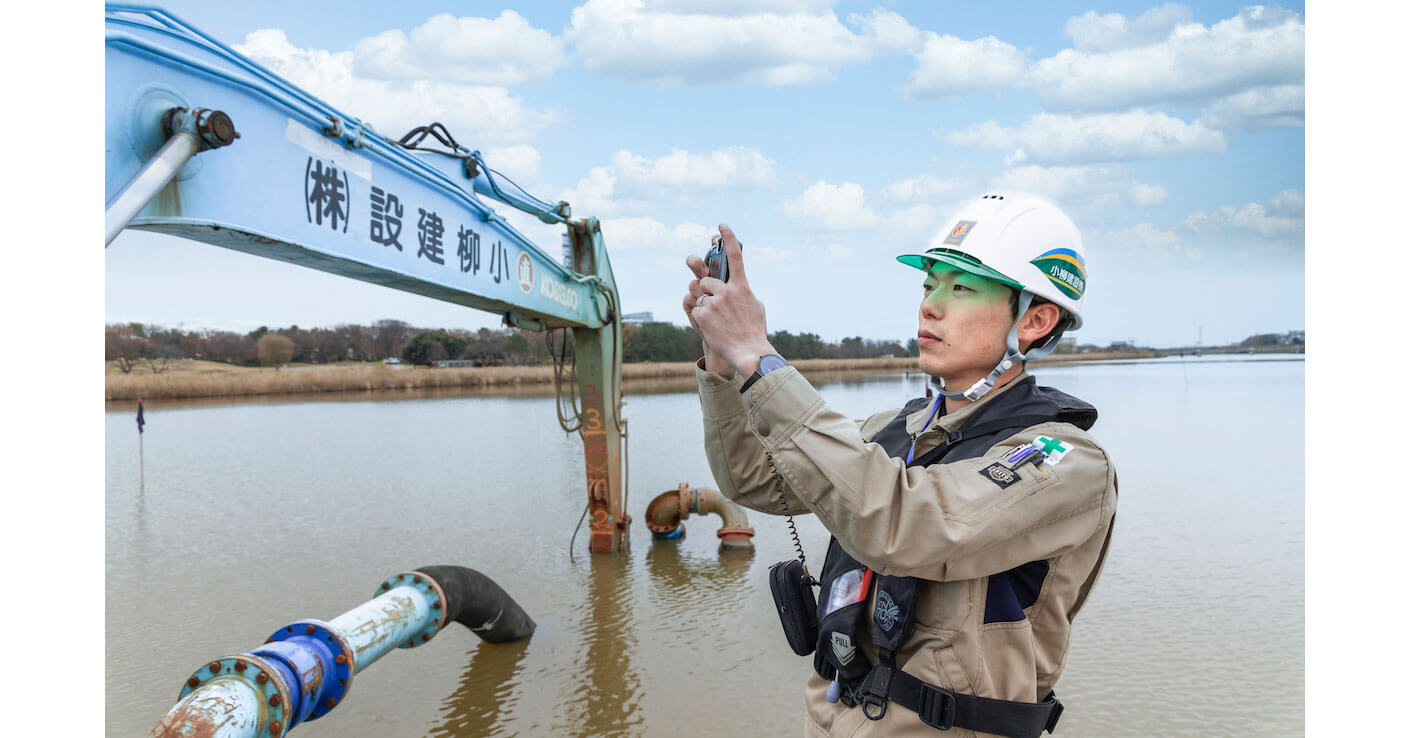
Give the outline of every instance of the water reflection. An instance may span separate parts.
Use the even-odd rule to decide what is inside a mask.
[[[682,552],[681,539],[673,540],[654,540],[645,556],[650,579],[650,595],[652,602],[666,612],[668,617],[678,615],[691,620],[708,617],[736,606],[754,585],[747,579],[754,556],[754,549],[720,546],[715,557]]]
[[[513,735],[506,727],[518,702],[516,691],[521,682],[520,676],[531,639],[498,645],[481,641],[471,657],[468,665],[461,674],[455,691],[443,701],[444,721],[430,731],[432,736],[482,735],[491,738]]]
[[[632,606],[633,563],[629,556],[593,556],[589,558],[585,618],[582,622],[582,647],[576,650],[579,656],[570,677],[561,686],[555,735],[587,736],[637,734],[644,725],[640,710],[643,693],[638,675],[632,664],[632,652],[636,641],[628,636],[639,632]]]

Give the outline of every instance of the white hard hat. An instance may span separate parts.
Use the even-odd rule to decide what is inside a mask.
[[[1052,203],[1032,194],[1016,192],[985,195],[965,205],[934,239],[926,252],[898,256],[897,260],[926,272],[938,261],[1054,302],[1072,316],[1073,321],[1067,330],[1080,328],[1087,275],[1082,239],[1072,220]]]

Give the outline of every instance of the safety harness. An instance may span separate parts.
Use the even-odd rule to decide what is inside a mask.
[[[828,698],[851,707],[860,705],[869,719],[880,720],[892,702],[916,712],[924,723],[942,731],[954,727],[1016,738],[1037,738],[1043,731],[1052,732],[1062,712],[1062,704],[1052,692],[1040,703],[992,699],[956,693],[927,683],[899,669],[895,656],[912,635],[919,578],[876,575],[846,552],[833,537],[821,572],[821,597],[819,601],[819,637],[814,655],[814,669],[822,678],[833,681]],[[1066,422],[1086,430],[1094,424],[1098,413],[1090,404],[1051,388],[1037,386],[1035,378],[1027,377],[981,406],[963,427],[950,433],[938,447],[912,460],[915,438],[906,432],[906,417],[927,405],[926,397],[913,400],[871,440],[893,457],[907,461],[909,466],[925,466],[979,457],[998,442],[1026,428],[1046,422]],[[868,581],[876,590],[871,642],[877,647],[878,662],[871,665],[859,647],[857,636],[865,610]]]

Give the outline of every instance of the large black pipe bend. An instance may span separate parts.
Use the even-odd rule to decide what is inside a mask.
[[[437,582],[445,594],[448,620],[454,620],[469,628],[483,640],[492,643],[506,643],[526,638],[534,632],[536,624],[520,606],[494,581],[477,571],[466,567],[450,565],[422,567],[416,570]]]

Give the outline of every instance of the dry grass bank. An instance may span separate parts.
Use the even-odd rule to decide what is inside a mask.
[[[552,383],[552,371],[548,366],[435,369],[365,363],[313,366],[292,366],[279,369],[240,367],[201,361],[177,362],[158,375],[143,366],[124,375],[109,363],[105,383],[105,400],[117,400],[190,398],[452,388],[467,388]],[[806,374],[846,371],[896,371],[917,369],[915,358],[892,359],[830,360],[802,360],[794,363]],[[694,377],[693,362],[671,363],[637,363],[623,365],[623,382]]]
[[[124,375],[109,363],[105,383],[105,400],[165,399],[432,389],[469,388],[545,384],[553,382],[550,366],[435,369],[367,363],[291,366],[280,369],[241,367],[202,361],[174,362],[167,370],[155,375],[144,366]],[[792,362],[805,376],[814,377],[843,372],[919,371],[918,359],[905,357],[885,359],[812,359]],[[694,362],[670,363],[635,363],[622,366],[623,382],[692,378],[694,374]],[[1092,361],[1152,357],[1152,352],[1109,353],[1053,356],[1036,364],[1072,361]]]

